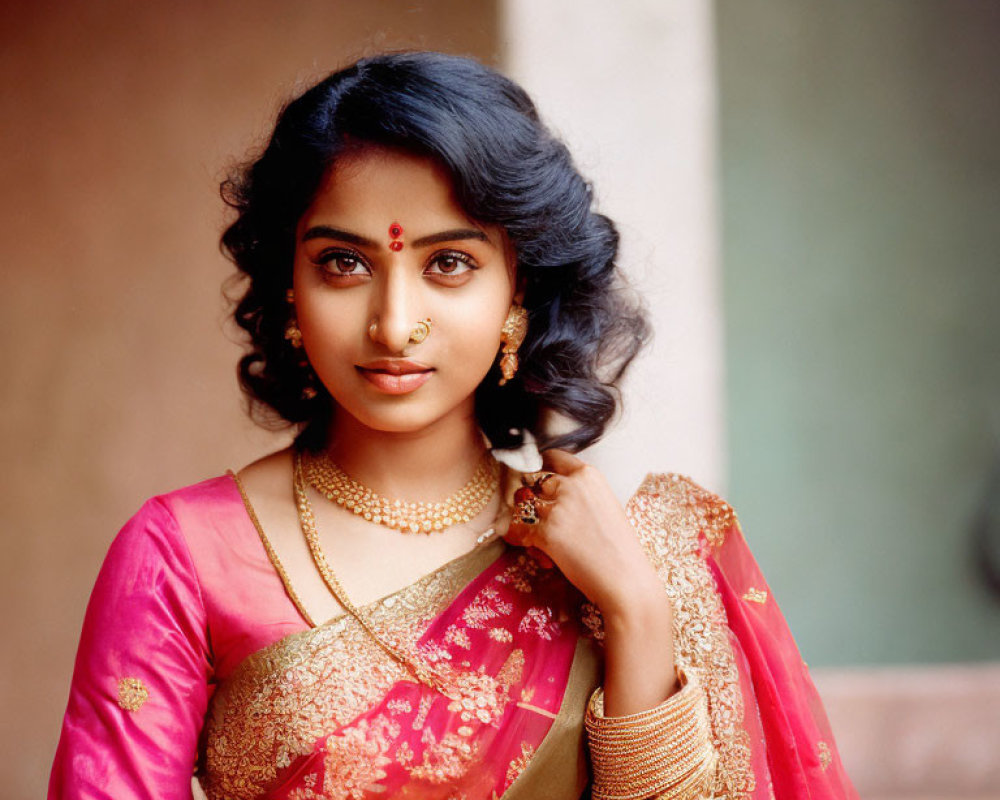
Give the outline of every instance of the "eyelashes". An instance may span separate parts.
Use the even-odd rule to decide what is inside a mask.
[[[371,274],[363,255],[355,251],[339,249],[328,249],[321,252],[313,262],[327,274],[332,277],[352,277]],[[359,266],[364,271],[358,272]],[[342,269],[341,266],[347,266],[347,269]]]
[[[434,265],[440,265],[441,271],[434,274],[450,276],[464,275],[468,272],[480,268],[468,254],[458,251],[446,250],[434,254],[429,262],[425,272]]]
[[[370,277],[372,273],[371,265],[361,253],[355,250],[339,248],[330,248],[320,252],[313,262],[328,277],[335,280]],[[481,268],[470,254],[456,250],[440,250],[431,255],[424,266],[423,273],[445,282],[465,282],[472,272]]]

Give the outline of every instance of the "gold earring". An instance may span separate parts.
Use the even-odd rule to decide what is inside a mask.
[[[527,332],[528,324],[528,314],[524,307],[513,302],[501,330],[502,356],[500,365],[502,376],[498,384],[502,386],[514,377],[519,365],[517,351],[523,342]]]
[[[294,290],[290,288],[286,290],[286,301],[291,307],[291,316],[285,328],[284,337],[294,348],[298,349],[302,347],[302,334],[297,324],[297,320],[294,313]]]
[[[297,321],[293,318],[288,323],[285,329],[284,338],[289,341],[292,346],[297,349],[302,348],[302,334],[297,325]]]
[[[424,341],[430,333],[432,322],[431,318],[426,318],[416,323],[416,325],[410,335],[409,342],[414,344],[418,344]]]

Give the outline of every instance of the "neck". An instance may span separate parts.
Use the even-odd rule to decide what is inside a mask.
[[[332,458],[348,475],[380,494],[401,500],[434,502],[444,499],[465,485],[472,476],[486,449],[472,410],[466,416],[451,415],[419,431],[409,432],[386,432],[368,428],[346,413],[336,414],[326,449]]]

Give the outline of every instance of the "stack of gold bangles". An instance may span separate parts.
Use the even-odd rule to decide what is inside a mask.
[[[715,773],[716,755],[713,745],[706,698],[695,673],[677,669],[682,689],[653,709],[625,716],[607,717],[603,715],[603,692],[598,688],[591,697],[585,719],[594,776],[592,794],[595,800],[640,800],[646,798],[661,800],[691,800],[708,796]]]

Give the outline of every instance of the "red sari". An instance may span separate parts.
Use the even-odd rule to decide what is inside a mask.
[[[379,633],[432,666],[443,677],[444,693],[417,682],[348,615],[313,627],[298,613],[232,476],[225,475],[152,499],[125,525],[108,552],[88,607],[61,738],[50,781],[49,798],[188,797],[193,772],[211,800],[346,798],[579,798],[589,782],[583,724],[585,702],[601,680],[600,614],[554,569],[543,569],[524,551],[493,540],[363,610]],[[676,663],[698,673],[706,692],[718,764],[712,795],[734,798],[856,798],[840,763],[825,715],[786,625],[750,555],[730,506],[692,482],[677,475],[650,475],[627,504],[627,512],[673,604]]]

